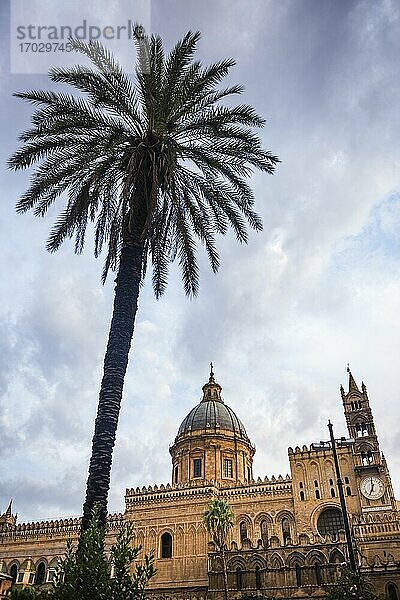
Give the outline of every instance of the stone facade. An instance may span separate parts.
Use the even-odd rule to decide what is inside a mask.
[[[217,600],[223,597],[223,580],[220,559],[202,523],[202,516],[209,500],[218,497],[227,499],[235,516],[235,524],[229,535],[227,557],[228,581],[231,597],[237,596],[240,591],[269,594],[281,598],[323,598],[329,585],[334,585],[339,575],[340,565],[348,559],[331,445],[327,442],[289,449],[290,475],[255,480],[252,465],[255,448],[248,437],[244,425],[222,399],[221,388],[211,371],[209,381],[203,387],[203,400],[192,409],[182,423],[170,451],[172,462],[171,483],[126,490],[124,515],[109,516],[108,543],[112,543],[118,526],[126,520],[135,523],[134,545],[141,545],[143,554],[155,549],[157,574],[151,582],[150,595],[156,597],[201,600],[207,596]],[[376,590],[392,600],[400,600],[400,514],[394,496],[387,463],[381,452],[365,384],[360,391],[350,372],[348,392],[340,387],[349,436],[337,439],[337,451],[357,561],[360,569],[369,575]],[[67,537],[78,538],[79,519],[63,519],[56,521],[18,525],[10,507],[0,518],[0,572],[9,574],[20,584],[51,582],[56,562],[62,556]]]

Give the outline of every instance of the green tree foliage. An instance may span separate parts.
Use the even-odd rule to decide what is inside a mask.
[[[347,568],[343,568],[339,579],[336,586],[332,586],[329,590],[326,600],[383,600],[383,597],[375,593],[367,577],[358,573],[353,572]]]
[[[208,505],[203,517],[203,521],[216,546],[220,553],[223,567],[224,586],[225,600],[228,598],[228,588],[226,562],[225,555],[226,541],[229,530],[234,526],[234,516],[231,508],[228,502],[224,499],[213,499]]]
[[[30,586],[27,586],[23,588],[13,586],[11,590],[10,600],[39,600],[40,596],[39,592],[34,588]]]
[[[140,548],[131,548],[132,534],[132,526],[128,524],[120,529],[116,542],[111,548],[109,559],[106,555],[104,548],[105,528],[99,521],[99,508],[96,507],[88,528],[83,534],[78,552],[69,542],[65,559],[61,562],[53,585],[53,589],[40,595],[40,600],[145,600],[145,589],[148,582],[155,574],[153,554],[145,556],[143,562],[136,564],[133,574],[130,573],[132,563],[137,559]],[[111,569],[113,565],[113,577],[111,577]]]
[[[235,63],[231,58],[204,67],[194,56],[201,33],[188,32],[167,55],[160,37],[144,35],[143,30],[136,37],[139,58],[135,81],[125,74],[110,52],[97,42],[72,41],[73,49],[90,60],[91,66],[56,67],[49,72],[53,83],[71,85],[75,92],[40,90],[15,94],[36,106],[31,128],[20,135],[22,146],[9,160],[10,168],[17,170],[35,166],[30,186],[16,205],[20,214],[32,209],[35,216],[43,217],[56,200],[62,205],[47,242],[48,251],[56,251],[66,239],[75,237],[75,252],[82,252],[88,225],[94,228],[94,253],[97,258],[105,248],[104,282],[110,269],[117,272],[113,313],[104,363],[82,521],[82,532],[88,527],[93,506],[98,501],[101,506],[101,521],[105,523],[112,460],[123,388],[141,287],[149,262],[153,266],[152,281],[155,294],[158,298],[166,289],[169,264],[176,258],[180,265],[185,292],[188,296],[197,294],[199,287],[197,242],[204,246],[214,273],[220,268],[215,238],[232,227],[239,242],[247,242],[247,225],[256,230],[262,229],[260,217],[254,210],[254,195],[247,180],[255,169],[272,174],[278,159],[263,147],[255,128],[263,127],[265,121],[246,103],[224,105],[226,99],[243,93],[242,85],[219,87]]]

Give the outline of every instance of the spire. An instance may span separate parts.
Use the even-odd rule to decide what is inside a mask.
[[[354,391],[360,392],[357,385],[350,370],[349,365],[348,363],[347,367],[347,371],[349,374],[349,392]]]
[[[223,402],[221,396],[221,392],[222,388],[215,380],[214,367],[212,361],[210,364],[210,370],[209,381],[202,387],[203,393],[203,397],[202,402],[215,401]]]
[[[211,361],[210,364],[210,370],[209,383],[215,383],[213,367],[213,363]]]
[[[11,499],[8,507],[5,513],[6,516],[12,516],[12,499]]]

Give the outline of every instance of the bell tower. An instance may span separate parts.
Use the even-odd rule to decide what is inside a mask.
[[[358,484],[358,491],[360,495],[361,505],[363,512],[386,510],[396,510],[396,504],[393,492],[390,476],[385,458],[379,447],[379,442],[365,384],[362,382],[360,390],[348,366],[348,390],[347,394],[341,384],[340,389],[349,436],[354,440],[353,452],[354,456],[354,463]]]

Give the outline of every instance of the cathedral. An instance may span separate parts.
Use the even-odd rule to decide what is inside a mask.
[[[211,367],[209,379],[202,389],[202,399],[183,420],[169,449],[171,457],[171,483],[126,490],[124,514],[108,515],[107,543],[112,544],[121,525],[129,520],[134,523],[134,545],[142,547],[141,556],[154,548],[157,573],[149,584],[149,597],[167,600],[221,600],[224,596],[223,574],[219,555],[202,522],[203,514],[210,500],[224,497],[230,504],[236,521],[229,534],[226,554],[229,598],[237,598],[242,593],[262,595],[287,600],[297,598],[324,598],[329,588],[337,582],[342,565],[349,562],[348,548],[353,548],[359,570],[368,576],[376,592],[391,600],[400,600],[400,506],[395,500],[386,459],[381,451],[366,386],[358,386],[350,371],[347,390],[340,388],[347,429],[346,435],[336,440],[337,455],[352,538],[346,540],[332,446],[330,442],[288,448],[290,474],[269,479],[256,476],[253,472],[254,445],[248,436],[243,423],[222,397],[222,390]],[[46,586],[53,580],[58,560],[63,556],[68,538],[78,539],[80,520],[64,518],[47,522],[18,523],[11,504],[0,518],[0,581],[19,586],[29,585]]]

